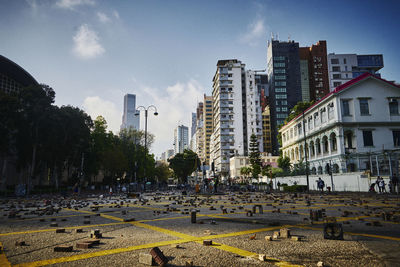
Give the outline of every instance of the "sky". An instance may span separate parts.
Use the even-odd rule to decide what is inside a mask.
[[[331,1],[311,0],[250,1],[144,0],[0,0],[0,54],[17,63],[31,74],[38,82],[50,85],[56,91],[56,105],[71,105],[84,109],[94,120],[99,114],[106,118],[109,130],[118,133],[122,121],[123,97],[126,93],[136,94],[137,105],[147,106],[155,105],[159,114],[156,118],[150,111],[148,119],[148,131],[155,135],[155,141],[150,151],[158,157],[163,152],[173,147],[173,129],[182,123],[190,127],[191,113],[196,111],[197,102],[202,101],[204,94],[211,95],[212,80],[218,60],[236,58],[246,64],[246,68],[255,70],[266,69],[267,42],[273,34],[283,41],[290,39],[299,42],[300,46],[309,46],[320,40],[327,40],[328,53],[383,54],[385,67],[381,70],[382,78],[400,82],[400,55],[399,51],[400,37],[400,1],[342,0]]]

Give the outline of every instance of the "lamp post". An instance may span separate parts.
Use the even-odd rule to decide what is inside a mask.
[[[147,108],[143,106],[139,106],[135,109],[140,110],[144,110],[145,112],[145,134],[144,159],[144,172],[145,184],[144,189],[146,190],[147,177],[146,176],[146,166],[147,156],[146,158],[147,150],[147,126],[148,110],[151,108],[153,108],[155,112],[154,113],[155,117],[156,116],[158,115],[157,108],[153,105],[151,105],[147,107]],[[138,113],[135,113],[136,116],[140,115],[140,113],[136,112]]]

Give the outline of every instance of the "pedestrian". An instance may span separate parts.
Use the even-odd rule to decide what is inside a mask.
[[[279,181],[278,180],[277,187],[278,191],[280,191],[280,187],[281,185]]]
[[[398,185],[399,183],[399,179],[396,174],[393,174],[392,179],[392,185],[393,193],[397,193],[398,195],[399,191]]]
[[[381,176],[379,186],[381,189],[382,193],[386,193],[385,183],[382,177]]]
[[[378,176],[375,183],[378,188],[378,192],[381,193],[382,193],[382,188],[380,186],[380,176]]]
[[[317,187],[319,191],[320,189],[322,193],[325,185],[325,184],[323,180],[319,177],[319,179],[317,181]]]

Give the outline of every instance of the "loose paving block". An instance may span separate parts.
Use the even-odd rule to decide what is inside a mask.
[[[193,265],[193,261],[192,260],[188,260],[185,262],[185,266],[188,267],[192,267]]]
[[[321,261],[320,261],[317,263],[317,267],[324,267],[325,266],[323,262]]]
[[[150,250],[150,254],[151,254],[155,262],[160,266],[164,266],[168,263],[168,259],[166,258],[162,252],[158,247],[155,247]]]
[[[265,240],[268,241],[272,241],[272,237],[270,236],[265,236]]]
[[[291,240],[294,241],[301,241],[301,237],[299,236],[291,236]]]
[[[52,223],[51,222],[50,227],[58,227],[58,224],[56,223]]]
[[[54,252],[72,252],[73,250],[73,246],[61,245],[54,247]]]
[[[177,248],[178,249],[182,247],[178,244],[171,244],[170,247],[173,248]]]
[[[83,229],[79,228],[81,229],[76,229],[76,233],[82,233],[83,231]]]
[[[15,244],[15,246],[25,246],[26,245],[25,241],[16,241]]]
[[[204,230],[204,234],[207,235],[211,235],[211,230]]]
[[[191,223],[194,223],[192,224],[196,223],[196,211],[192,211],[191,214]]]
[[[280,237],[285,238],[290,238],[290,229],[286,228],[282,228],[281,230],[280,228]]]
[[[123,222],[130,222],[135,221],[135,218],[128,218],[123,220],[125,221]]]
[[[203,240],[203,245],[206,246],[211,246],[212,244],[212,240]]]
[[[85,249],[87,249],[93,247],[93,244],[91,243],[85,242],[81,242],[76,244],[76,248]]]
[[[56,229],[56,233],[65,233],[65,229],[63,228],[59,228],[61,229]]]
[[[152,266],[154,262],[154,260],[151,254],[144,253],[140,253],[139,256],[139,263],[142,263],[143,264]]]
[[[90,224],[91,223],[90,220],[84,220],[84,224]]]
[[[343,228],[341,224],[335,223],[325,223],[324,226],[324,239],[341,240],[343,240]]]
[[[267,258],[265,254],[259,254],[258,257],[259,260],[262,261],[266,261]]]

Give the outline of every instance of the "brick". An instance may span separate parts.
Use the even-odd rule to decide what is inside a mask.
[[[188,267],[193,267],[193,261],[192,260],[188,260],[185,262],[185,266]]]
[[[54,252],[72,252],[73,250],[73,246],[61,245],[54,247]]]
[[[207,235],[211,235],[211,230],[204,230],[204,234]]]
[[[150,250],[150,254],[151,254],[155,262],[160,266],[164,266],[168,263],[168,259],[166,258],[162,252],[158,247],[155,247]]]
[[[130,222],[135,221],[135,218],[128,218],[123,220],[125,221],[123,222]]]
[[[83,231],[83,229],[79,228],[81,229],[76,229],[76,233],[82,233]]]
[[[266,261],[266,259],[267,259],[265,254],[259,254],[258,257],[259,260],[262,261]]]
[[[272,241],[272,237],[270,236],[265,236],[265,240],[268,241]]]
[[[211,246],[212,244],[212,240],[203,240],[203,245],[206,246]]]
[[[56,229],[56,233],[65,233],[65,229],[63,228],[59,228],[61,229]]]
[[[58,223],[52,223],[51,222],[50,227],[58,227]]]
[[[170,247],[173,248],[177,248],[178,249],[182,247],[178,244],[171,244]]]
[[[84,220],[84,224],[90,224],[91,223],[90,220]]]
[[[301,237],[299,236],[291,236],[291,240],[294,241],[301,241]]]
[[[93,244],[91,243],[81,242],[76,244],[76,248],[85,249],[87,249],[93,247]]]
[[[324,267],[325,266],[323,262],[321,261],[320,261],[317,263],[317,267]]]
[[[25,241],[16,241],[15,244],[15,246],[25,246],[26,245]]]
[[[280,228],[280,237],[285,238],[290,238],[290,229],[286,228],[282,228],[281,230]]]
[[[142,263],[143,264],[152,266],[154,262],[154,260],[151,254],[144,253],[140,253],[139,256],[139,263]]]

